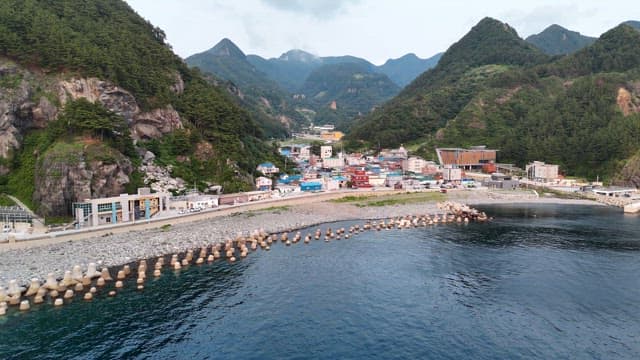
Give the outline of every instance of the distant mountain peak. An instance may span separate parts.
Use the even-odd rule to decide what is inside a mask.
[[[223,56],[236,58],[240,58],[244,59],[246,56],[239,47],[228,38],[224,38],[212,48],[205,53],[216,56]]]
[[[640,21],[631,20],[623,22],[624,25],[628,25],[640,31]]]
[[[319,57],[308,52],[298,49],[294,49],[282,54],[279,59],[283,61],[293,61],[306,63],[317,62],[321,59]]]
[[[499,29],[504,31],[517,37],[519,37],[516,30],[506,23],[496,19],[489,17],[484,17],[478,24],[472,28],[472,31],[489,31],[492,29]]]
[[[546,53],[550,55],[560,55],[573,53],[583,48],[592,44],[596,41],[596,38],[585,36],[577,32],[569,30],[557,24],[553,24],[538,34],[527,37],[526,41],[532,44]]]

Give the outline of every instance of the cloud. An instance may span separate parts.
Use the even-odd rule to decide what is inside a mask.
[[[321,19],[326,19],[331,18],[350,5],[358,4],[361,0],[262,0],[263,3],[276,9],[308,15]]]

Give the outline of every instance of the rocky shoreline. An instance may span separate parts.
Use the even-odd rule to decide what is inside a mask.
[[[15,279],[24,286],[28,285],[29,279],[36,278],[44,280],[48,273],[52,273],[58,278],[62,278],[65,271],[70,270],[76,265],[80,265],[82,269],[87,269],[88,263],[97,263],[99,268],[121,266],[138,260],[184,252],[188,250],[219,243],[235,238],[239,233],[246,235],[255,230],[263,229],[268,233],[276,233],[295,230],[325,223],[354,220],[375,220],[401,216],[442,213],[437,207],[435,202],[431,202],[384,206],[358,207],[352,204],[318,201],[302,205],[273,207],[262,210],[253,210],[235,213],[231,215],[196,221],[177,221],[173,225],[140,231],[120,233],[74,241],[38,244],[17,249],[4,249],[0,245],[0,286],[6,286],[10,280]],[[553,203],[598,204],[593,202],[577,200],[541,199],[526,196],[506,197],[464,193],[452,197],[471,205],[520,202]]]

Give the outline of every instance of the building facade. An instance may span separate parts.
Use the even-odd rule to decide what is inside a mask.
[[[327,159],[332,157],[333,156],[332,149],[333,151],[332,146],[321,146],[320,153],[321,159]]]
[[[497,150],[486,149],[484,146],[476,146],[469,149],[457,148],[437,148],[436,151],[439,161],[442,166],[450,165],[459,167],[466,170],[481,170],[484,164],[495,163],[496,159]]]
[[[150,188],[139,188],[137,194],[122,194],[115,197],[91,199],[87,199],[83,202],[72,203],[72,210],[76,221],[77,227],[95,226],[122,223],[131,222],[138,220],[148,220],[168,209],[168,205],[171,195],[168,193],[151,193]]]
[[[526,166],[527,177],[532,180],[540,182],[552,182],[558,180],[558,173],[559,167],[558,165],[546,164],[543,162],[538,161],[534,161]]]

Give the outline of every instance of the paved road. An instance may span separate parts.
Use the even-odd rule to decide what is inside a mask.
[[[222,216],[227,216],[233,213],[258,210],[275,206],[293,206],[330,200],[350,195],[382,195],[396,192],[393,190],[385,191],[344,191],[309,194],[266,200],[253,203],[247,203],[195,213],[153,219],[149,221],[142,220],[135,223],[125,223],[84,229],[79,231],[54,232],[46,234],[40,234],[12,243],[0,243],[0,252],[5,250],[52,244],[68,241],[82,240],[91,237],[98,237],[103,235],[145,230],[160,227],[164,225],[173,225],[181,223],[195,222]]]

